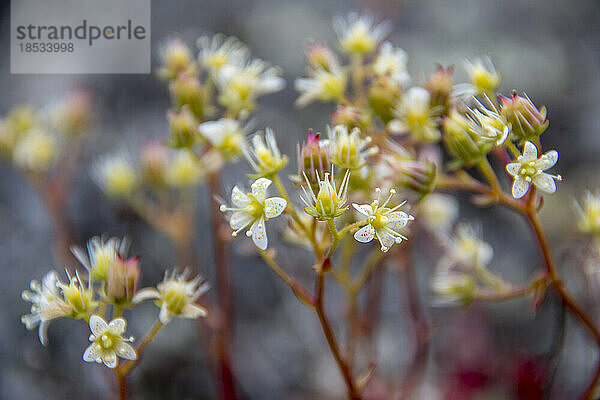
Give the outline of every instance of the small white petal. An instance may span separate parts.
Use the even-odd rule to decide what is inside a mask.
[[[168,309],[167,303],[163,301],[159,314],[159,319],[161,323],[165,324],[169,323],[171,319],[171,315]]]
[[[541,190],[548,193],[553,193],[557,190],[556,184],[554,179],[551,175],[544,173],[540,173],[533,177],[533,183]]]
[[[103,363],[109,368],[113,369],[116,368],[117,364],[117,357],[114,351],[110,352],[105,353],[102,359]]]
[[[353,206],[357,211],[366,216],[369,216],[373,214],[373,210],[371,206],[367,204],[362,205],[354,203],[353,202]]]
[[[375,230],[374,228],[370,223],[359,230],[354,234],[354,238],[358,241],[362,243],[366,243],[372,241],[375,235]]]
[[[245,227],[250,224],[253,220],[252,215],[245,211],[237,211],[232,214],[230,220],[230,225],[233,230],[237,230]]]
[[[521,198],[526,194],[529,189],[529,183],[517,176],[514,180],[512,188],[512,194],[515,199],[517,199]]]
[[[265,221],[263,217],[254,223],[251,228],[252,234],[252,239],[254,243],[258,248],[262,250],[266,250],[268,244],[267,233],[266,235]]]
[[[531,161],[537,159],[537,147],[532,142],[528,141],[524,144],[523,157],[524,161]]]
[[[265,200],[264,210],[266,218],[273,218],[279,216],[285,209],[287,205],[287,201],[285,199],[278,197],[273,197]]]
[[[536,166],[542,171],[547,169],[550,168],[555,165],[558,160],[559,155],[557,151],[553,150],[547,152],[536,162]]]
[[[43,346],[46,346],[48,342],[47,336],[47,332],[49,324],[49,321],[41,321],[39,327],[38,331],[38,335],[40,342]]]
[[[205,317],[207,314],[207,310],[203,307],[196,304],[188,304],[183,308],[181,316],[182,317],[190,319],[195,319],[199,317]]]
[[[252,193],[256,199],[260,202],[264,202],[266,195],[266,191],[272,182],[272,181],[266,178],[259,178],[251,185]]]
[[[381,245],[382,249],[383,252],[387,252],[393,246],[396,241],[395,237],[391,234],[385,231],[381,230],[380,230],[376,232],[377,239],[378,239]]]
[[[121,318],[116,318],[111,321],[108,326],[109,331],[114,334],[119,336],[123,334],[125,332],[126,328],[126,323],[125,319]]]
[[[96,315],[92,315],[89,320],[89,326],[91,331],[94,336],[99,336],[106,332],[108,329],[108,325],[104,319]]]
[[[99,357],[100,359],[100,354],[98,345],[95,343],[91,343],[86,349],[83,355],[83,360],[86,362],[95,362]]]
[[[240,207],[241,208],[246,206],[250,204],[251,203],[251,199],[236,186],[235,186],[232,191],[232,202],[236,207]]]
[[[137,304],[146,300],[159,298],[160,296],[159,292],[154,288],[145,288],[140,290],[134,295],[132,299],[132,303]]]
[[[401,211],[397,212],[394,212],[387,215],[387,217],[389,220],[388,224],[386,224],[386,227],[396,231],[406,226],[411,218],[407,213]]]
[[[520,168],[521,170],[522,165],[521,163],[515,162],[516,163],[511,163],[507,164],[506,169],[509,174],[514,177],[518,175]]]
[[[137,359],[137,355],[134,349],[130,344],[123,341],[119,341],[115,346],[116,354],[120,357],[124,359],[131,360],[135,360]]]

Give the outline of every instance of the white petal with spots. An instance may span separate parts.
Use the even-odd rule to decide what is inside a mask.
[[[397,231],[406,226],[411,218],[407,213],[401,211],[397,212],[393,212],[387,215],[390,222],[385,226],[391,229]]]
[[[252,239],[255,244],[258,248],[262,250],[266,250],[268,244],[267,233],[266,235],[265,221],[263,217],[254,223],[251,228],[252,234]]]
[[[553,193],[557,190],[556,185],[554,178],[550,175],[545,173],[541,173],[533,177],[533,183],[541,190],[548,193]]]
[[[526,194],[529,189],[529,183],[517,176],[514,180],[512,188],[512,194],[515,199],[517,199],[521,198]]]
[[[371,206],[367,204],[362,205],[354,203],[353,202],[353,206],[357,211],[366,216],[370,216],[373,212],[373,210]]]
[[[236,186],[235,186],[232,191],[232,203],[237,207],[244,207],[250,204],[251,203],[251,199]]]
[[[96,315],[92,315],[89,320],[89,326],[91,331],[94,336],[98,336],[103,334],[104,333],[108,330],[108,324],[100,317]]]
[[[100,358],[101,354],[100,354],[98,345],[95,343],[91,343],[86,349],[83,355],[83,360],[86,362],[94,362],[98,359]]]
[[[383,230],[381,230],[376,232],[376,235],[381,245],[382,249],[382,251],[387,252],[394,244],[396,240],[394,236],[391,234]]]
[[[354,238],[358,241],[362,243],[366,243],[372,241],[375,235],[375,231],[374,227],[370,224],[367,225],[363,227],[354,234]]]
[[[521,163],[515,162],[516,163],[511,163],[507,164],[506,169],[509,174],[514,177],[518,175],[520,168],[521,170],[522,165]]]
[[[537,159],[537,147],[531,142],[529,141],[525,143],[523,153],[523,162],[531,161]]]
[[[105,353],[102,359],[103,363],[109,368],[113,369],[116,368],[117,364],[117,358],[116,354],[113,350],[112,352],[109,352]]]
[[[135,360],[137,359],[137,355],[133,347],[128,343],[121,341],[115,345],[115,349],[118,356],[124,359],[131,360]]]
[[[121,335],[125,332],[126,328],[126,321],[122,318],[117,318],[115,319],[114,319],[109,323],[108,328],[110,332],[116,335]]]
[[[232,214],[230,220],[230,226],[233,230],[237,230],[245,227],[249,225],[253,221],[253,217],[245,211],[237,211]]]
[[[265,216],[268,218],[273,218],[279,216],[285,209],[287,205],[287,201],[280,197],[273,197],[265,200],[264,208]]]
[[[557,151],[553,150],[547,152],[536,162],[536,166],[541,170],[545,170],[555,165],[558,160],[559,155]]]
[[[260,202],[264,202],[266,195],[267,188],[269,187],[272,182],[271,180],[264,178],[258,178],[251,186],[252,193],[256,199]]]

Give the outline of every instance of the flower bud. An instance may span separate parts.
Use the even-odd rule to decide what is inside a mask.
[[[443,111],[442,114],[447,115],[447,112],[450,107],[450,100],[453,87],[453,71],[454,67],[452,66],[445,68],[439,64],[435,71],[430,75],[425,87],[430,92],[430,102],[432,107],[442,107]]]
[[[321,69],[326,71],[331,72],[332,65],[337,64],[336,57],[329,47],[323,44],[312,42],[307,43],[307,49],[306,54],[307,60],[312,69]]]
[[[191,150],[185,149],[179,149],[181,150],[176,150],[165,171],[165,180],[168,185],[175,188],[188,188],[197,185],[203,176],[203,170],[197,157]]]
[[[398,83],[386,76],[383,76],[379,78],[370,86],[368,96],[369,106],[378,117],[386,124],[394,118],[393,108],[400,101],[402,88]]]
[[[478,162],[481,158],[491,150],[493,143],[480,142],[474,133],[470,131],[467,119],[454,110],[449,117],[444,117],[442,123],[444,130],[444,134],[443,139],[445,146],[448,151],[455,159],[455,166],[463,165],[467,166],[471,166]]]
[[[207,111],[208,97],[208,93],[197,78],[188,74],[179,74],[176,79],[172,81],[169,87],[172,100],[178,110],[185,105],[188,105],[191,112],[195,117],[201,120],[203,116]]]
[[[78,319],[83,318],[91,311],[96,308],[97,304],[93,299],[93,291],[86,287],[86,286],[80,279],[79,274],[74,277],[69,277],[69,283],[65,284],[59,281],[57,285],[62,291],[63,298],[72,308],[72,313],[71,317]]]
[[[436,166],[434,163],[427,161],[414,161],[404,163],[399,169],[399,185],[418,194],[422,198],[433,191],[435,187],[436,170]]]
[[[469,274],[457,272],[443,272],[435,274],[432,281],[432,288],[438,298],[438,302],[442,305],[451,305],[456,304],[466,306],[471,303],[475,295],[477,287],[475,279]]]
[[[331,114],[331,120],[334,125],[347,125],[350,129],[358,127],[362,129],[367,126],[371,123],[371,117],[366,113],[355,107],[349,106],[341,106],[341,105],[337,107],[335,112]]]
[[[500,74],[496,70],[490,58],[487,57],[483,59],[478,59],[473,62],[468,60],[465,63],[465,68],[469,77],[471,84],[475,90],[476,94],[485,94],[492,95],[500,84],[501,78]]]
[[[117,304],[127,304],[131,301],[137,290],[141,271],[139,263],[139,257],[135,257],[127,259],[123,258],[119,255],[115,261],[110,267],[107,272],[107,276],[105,290],[107,301]]]
[[[200,136],[197,128],[199,123],[190,110],[189,105],[184,105],[178,112],[171,110],[168,113],[170,136],[169,144],[174,147],[190,147],[195,144],[197,140]]]
[[[140,171],[143,181],[148,183],[151,185],[162,185],[164,182],[164,176],[168,161],[167,149],[163,144],[156,140],[152,140],[145,143],[142,147],[140,153]]]
[[[56,111],[56,118],[55,122],[58,126],[58,129],[70,136],[77,136],[83,134],[89,127],[92,117],[92,102],[88,93],[82,90],[78,90],[68,94],[66,98],[58,107]]]
[[[575,208],[578,215],[577,227],[581,232],[591,234],[600,237],[600,193],[592,194],[594,193],[587,191],[584,196],[582,203],[575,203]]]
[[[512,133],[522,142],[537,139],[547,128],[549,123],[546,118],[547,114],[545,106],[538,109],[524,92],[522,97],[517,95],[514,90],[510,98],[500,95],[499,98],[501,105],[501,113],[511,125]]]
[[[298,175],[291,178],[297,185],[304,185],[305,181],[304,176],[306,176],[312,189],[318,190],[319,186],[318,182],[320,177],[324,177],[326,173],[331,173],[331,164],[329,160],[329,156],[327,150],[327,142],[320,140],[320,133],[314,134],[311,128],[308,133],[307,141],[298,146],[297,152],[298,168]]]
[[[176,78],[181,73],[194,73],[196,69],[194,58],[190,49],[180,38],[171,38],[164,47],[161,56],[162,65],[158,72],[158,76],[164,80],[171,80]]]

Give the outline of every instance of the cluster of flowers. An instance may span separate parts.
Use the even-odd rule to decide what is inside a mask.
[[[128,360],[137,360],[136,350],[130,344],[135,339],[123,336],[126,329],[126,319],[120,315],[123,310],[133,308],[145,300],[153,300],[160,309],[157,323],[161,325],[167,324],[173,316],[193,319],[207,315],[206,309],[196,303],[200,296],[208,290],[208,286],[199,276],[189,280],[187,271],[178,274],[175,270],[165,273],[165,279],[154,288],[138,289],[141,271],[139,257],[126,258],[128,243],[115,237],[105,240],[95,236],[88,242],[87,251],[76,247],[71,250],[85,268],[84,273],[66,271],[67,281],[63,282],[56,271],[49,271],[41,281],[33,280],[30,285],[30,290],[23,291],[22,296],[24,300],[32,303],[30,314],[22,316],[22,321],[29,330],[38,327],[39,340],[43,345],[47,345],[47,331],[49,323],[58,318],[70,318],[88,322],[91,333],[89,339],[91,343],[83,354],[83,361],[103,363],[109,368],[117,368],[119,357]],[[109,323],[107,316],[112,314],[112,319]]]

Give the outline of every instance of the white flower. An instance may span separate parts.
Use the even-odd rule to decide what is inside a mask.
[[[127,240],[121,239],[114,237],[107,240],[97,236],[90,239],[87,244],[87,255],[83,249],[74,246],[70,249],[74,255],[78,260],[90,273],[94,279],[102,280],[106,279],[108,269],[113,265],[119,254],[123,254],[128,245]]]
[[[493,94],[494,90],[499,86],[501,80],[501,76],[496,70],[490,58],[488,56],[483,58],[478,58],[473,61],[465,60],[465,69],[470,78],[471,84],[476,94]]]
[[[355,203],[353,205],[356,210],[367,217],[365,221],[367,224],[354,234],[354,238],[361,243],[365,243],[369,242],[375,238],[380,242],[382,251],[386,252],[396,243],[398,243],[407,238],[400,233],[401,229],[407,226],[408,222],[414,219],[414,217],[402,211],[396,211],[407,202],[404,202],[392,208],[386,207],[396,192],[394,189],[390,189],[388,198],[381,204],[380,202],[381,190],[376,187],[377,199],[371,204],[360,205]]]
[[[133,163],[124,153],[117,153],[117,154],[105,156],[96,162],[93,169],[93,177],[102,190],[108,195],[113,197],[120,198],[129,196],[135,190],[138,185],[138,179],[137,172]]]
[[[161,48],[160,55],[162,65],[158,72],[159,77],[167,80],[176,78],[181,73],[191,73],[195,72],[196,67],[194,62],[192,53],[187,45],[179,38],[173,37],[168,40]]]
[[[392,133],[397,134],[410,132],[416,139],[427,143],[436,142],[441,136],[436,119],[437,110],[430,105],[430,95],[428,91],[421,87],[414,87],[409,89],[403,98],[399,108],[394,112],[397,118],[389,122],[388,127]]]
[[[178,149],[173,151],[173,155],[165,171],[165,180],[168,185],[177,188],[187,188],[196,186],[203,176],[203,170],[198,159],[190,149]]]
[[[58,153],[58,147],[57,138],[53,135],[42,129],[35,128],[27,133],[25,137],[17,143],[14,149],[13,158],[16,165],[27,170],[35,172],[42,172],[48,170]]]
[[[178,275],[174,269],[172,272],[166,272],[164,280],[157,285],[157,288],[145,288],[137,292],[131,301],[136,304],[148,299],[155,299],[156,304],[160,307],[159,319],[161,323],[167,324],[173,316],[191,319],[207,316],[207,309],[195,303],[199,297],[209,289],[209,285],[199,276],[189,280],[187,278],[187,270]]]
[[[307,207],[303,210],[308,214],[319,219],[325,219],[338,217],[346,211],[348,207],[346,207],[348,186],[350,178],[350,170],[347,170],[338,190],[336,186],[333,165],[332,166],[332,174],[325,173],[323,180],[317,175],[318,193],[315,195],[309,179],[303,170],[303,175],[306,183],[306,187],[301,185],[304,195],[300,197]]]
[[[512,190],[512,194],[515,199],[521,198],[528,192],[529,188],[532,183],[541,190],[548,193],[553,193],[557,190],[555,180],[562,180],[561,175],[552,175],[542,172],[555,165],[558,159],[559,155],[557,151],[553,150],[547,152],[538,158],[537,153],[537,148],[534,143],[527,141],[524,146],[523,154],[519,156],[516,162],[510,163],[506,166],[508,172],[514,179]]]
[[[258,178],[251,186],[251,193],[244,194],[236,185],[232,192],[231,201],[234,207],[229,207],[221,205],[221,212],[233,212],[229,221],[231,228],[235,231],[231,234],[235,236],[242,230],[250,226],[246,234],[251,237],[255,245],[262,250],[266,250],[268,242],[265,225],[267,220],[278,216],[284,211],[287,205],[287,201],[280,197],[276,197],[266,198],[266,192],[272,181],[265,178]]]
[[[329,153],[332,163],[341,168],[354,170],[359,169],[367,164],[366,158],[371,155],[375,154],[378,150],[376,146],[368,147],[372,140],[371,137],[361,138],[361,132],[359,128],[353,128],[350,134],[348,131],[348,127],[344,125],[337,125],[333,128],[327,126],[329,140],[328,141]]]
[[[24,315],[20,319],[29,331],[39,325],[38,335],[40,341],[43,345],[47,345],[47,329],[51,320],[69,315],[72,310],[71,306],[65,302],[59,291],[59,282],[58,275],[54,270],[46,274],[41,283],[36,280],[32,280],[30,284],[31,291],[26,290],[21,293],[24,300],[32,303],[30,314]]]
[[[346,73],[336,62],[332,62],[329,69],[319,68],[310,71],[310,77],[306,78],[299,78],[295,80],[295,88],[300,94],[295,103],[296,106],[303,107],[314,101],[319,101],[324,102],[340,100],[343,98],[346,88],[347,77]]]
[[[200,134],[204,136],[212,146],[218,150],[223,155],[225,159],[232,159],[238,156],[242,153],[242,147],[245,139],[245,135],[244,131],[237,120],[225,118],[223,118],[216,121],[211,121],[205,122],[199,125]]]
[[[118,318],[114,319],[108,323],[101,317],[97,315],[92,315],[89,320],[89,325],[91,333],[89,340],[91,343],[86,349],[83,355],[84,362],[91,362],[104,363],[105,366],[112,369],[116,368],[118,363],[117,358],[118,357],[128,360],[136,360],[137,356],[136,352],[129,342],[133,342],[133,337],[125,338],[122,336],[126,329],[126,321],[122,318]]]
[[[270,175],[276,172],[285,166],[287,162],[287,158],[281,154],[279,149],[272,129],[267,127],[264,137],[257,133],[252,139],[252,145],[250,146],[245,144],[242,149],[247,160],[256,173],[262,176]]]
[[[497,146],[501,146],[506,140],[510,131],[510,125],[497,109],[493,102],[489,99],[488,95],[484,95],[490,105],[491,109],[485,106],[475,98],[473,99],[479,107],[473,109],[469,109],[469,113],[467,113],[469,130],[480,138],[483,142],[494,142]]]
[[[419,215],[421,223],[428,229],[433,232],[446,232],[450,230],[458,215],[458,203],[455,197],[437,193],[431,193],[424,198],[419,204]]]
[[[342,50],[348,53],[355,54],[365,54],[374,51],[379,44],[391,29],[390,23],[386,21],[374,26],[374,22],[372,17],[365,15],[360,15],[356,13],[350,13],[347,18],[339,17],[334,18],[333,25],[338,37]]]
[[[410,80],[410,76],[407,71],[407,61],[408,57],[405,51],[400,48],[394,48],[392,44],[386,41],[381,47],[378,55],[373,64],[373,71],[376,76],[388,76],[394,82],[403,86],[407,84]]]
[[[449,238],[447,245],[448,247],[447,258],[440,264],[446,264],[446,270],[456,265],[474,269],[478,268],[485,267],[490,263],[493,257],[493,249],[491,245],[481,239],[481,232],[475,229],[472,225],[465,223],[461,223],[456,228],[454,237]]]
[[[442,270],[435,273],[431,282],[431,287],[437,297],[435,301],[436,305],[443,306],[462,305],[466,305],[472,301],[477,287],[476,282],[472,276],[468,274],[456,271],[450,271]]]
[[[204,35],[197,40],[197,46],[200,50],[198,55],[198,59],[201,65],[211,73],[215,78],[217,73],[223,67],[227,65],[241,65],[246,62],[250,53],[246,46],[235,37],[228,37],[222,34],[217,34],[210,38]]]

